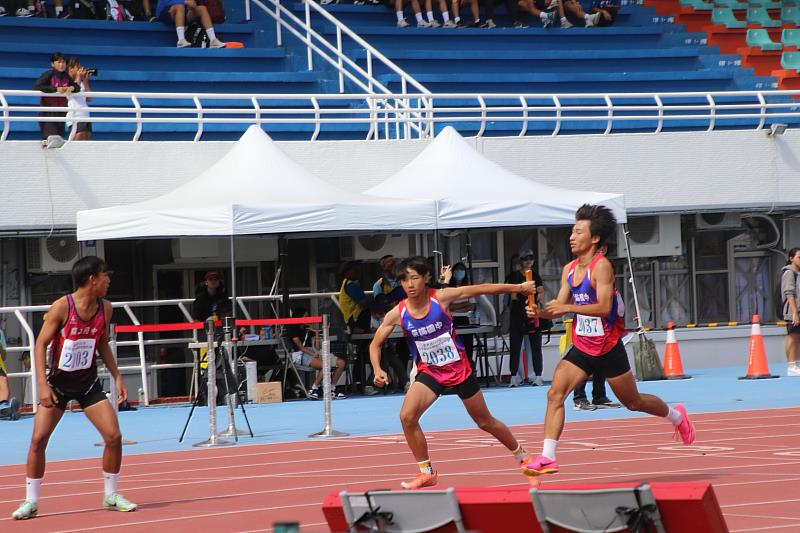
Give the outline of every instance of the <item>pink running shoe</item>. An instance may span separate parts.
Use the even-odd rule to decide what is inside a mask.
[[[524,461],[520,466],[523,473],[528,476],[538,476],[544,474],[558,473],[559,469],[557,462],[539,454],[533,461]]]
[[[417,474],[411,481],[401,483],[401,486],[405,489],[417,489],[435,486],[438,481],[438,474],[434,471],[432,474],[422,473]]]
[[[695,432],[694,427],[689,418],[684,406],[680,404],[676,404],[674,407],[675,410],[681,413],[682,417],[680,424],[675,427],[675,431],[673,437],[676,441],[680,440],[686,445],[692,444],[695,440]]]

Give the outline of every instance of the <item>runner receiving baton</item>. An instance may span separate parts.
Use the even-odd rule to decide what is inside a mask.
[[[432,468],[425,436],[419,424],[420,418],[446,387],[453,387],[470,415],[479,428],[491,434],[506,447],[520,464],[532,461],[505,424],[492,416],[488,409],[462,343],[455,334],[452,317],[447,313],[450,303],[486,294],[491,295],[509,293],[532,294],[536,288],[533,282],[517,284],[484,284],[436,290],[428,287],[430,273],[424,258],[415,257],[401,261],[397,268],[397,278],[408,296],[386,314],[370,345],[370,357],[376,386],[383,387],[389,383],[388,375],[380,366],[381,348],[396,326],[401,327],[419,371],[415,381],[408,390],[399,415],[407,442],[418,464],[420,472],[415,478],[400,485],[407,489],[415,489],[437,485],[438,473]]]
[[[526,461],[520,466],[526,475],[533,476],[558,472],[559,468],[556,459],[556,448],[564,426],[564,401],[574,388],[596,371],[602,372],[619,400],[631,411],[639,411],[668,419],[675,427],[675,438],[688,445],[695,441],[695,433],[684,406],[669,407],[659,398],[653,395],[639,393],[629,365],[627,354],[620,339],[624,334],[624,324],[619,312],[623,304],[615,288],[614,275],[611,263],[598,251],[615,229],[616,221],[611,211],[603,206],[584,204],[576,213],[576,220],[569,239],[571,251],[576,258],[563,268],[560,289],[557,298],[548,302],[543,310],[531,305],[527,310],[529,317],[558,318],[565,314],[574,314],[573,327],[573,346],[557,366],[549,392],[544,426],[545,434],[542,453],[532,461]]]

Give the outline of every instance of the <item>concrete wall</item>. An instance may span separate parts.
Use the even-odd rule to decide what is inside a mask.
[[[800,131],[788,130],[784,136],[770,137],[759,131],[700,132],[509,138],[470,139],[470,143],[488,157],[512,171],[542,183],[570,188],[625,193],[629,212],[638,213],[703,210],[794,208],[800,205],[800,189],[796,185],[800,176]],[[127,204],[158,196],[193,178],[225,154],[231,142],[190,142],[158,143],[92,142],[68,144],[58,150],[43,150],[37,142],[0,142],[0,178],[6,198],[15,199],[5,204],[0,230],[39,229],[74,227],[76,210]],[[363,191],[399,170],[424,148],[428,141],[323,141],[278,143],[291,157],[313,173],[351,190]]]

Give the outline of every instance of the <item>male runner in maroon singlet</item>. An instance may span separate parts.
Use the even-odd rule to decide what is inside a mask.
[[[544,428],[545,436],[541,455],[521,465],[523,472],[533,476],[558,472],[556,448],[564,426],[564,401],[574,388],[596,371],[602,372],[619,400],[630,410],[667,418],[675,427],[675,438],[688,445],[695,440],[695,432],[684,407],[680,404],[670,407],[654,395],[639,393],[621,339],[625,330],[620,310],[622,304],[615,287],[613,266],[599,251],[616,228],[616,219],[611,211],[603,206],[585,204],[578,209],[569,242],[571,250],[576,259],[563,268],[560,288],[557,298],[547,303],[544,310],[530,306],[527,311],[529,316],[554,319],[566,314],[574,314],[573,327],[573,346],[556,367],[548,397]]]
[[[400,419],[408,445],[418,464],[420,472],[411,480],[400,485],[407,489],[417,489],[437,485],[438,475],[431,466],[426,438],[419,424],[419,419],[447,387],[453,387],[470,415],[479,428],[491,434],[507,448],[519,463],[530,462],[530,458],[505,424],[492,416],[487,406],[462,344],[453,327],[453,321],[448,309],[452,302],[482,295],[513,293],[533,294],[537,290],[534,282],[515,284],[483,284],[435,290],[427,286],[430,276],[426,260],[420,256],[400,261],[396,271],[397,278],[408,296],[386,314],[370,345],[370,358],[374,374],[374,384],[381,388],[389,383],[388,375],[380,365],[382,346],[397,325],[401,328],[419,372],[407,393],[400,412]]]
[[[117,388],[119,403],[127,399],[127,392],[108,343],[112,305],[105,299],[110,281],[104,260],[90,255],[79,260],[72,267],[72,278],[76,291],[55,301],[48,311],[35,345],[36,379],[38,384],[39,406],[34,419],[33,433],[27,459],[26,480],[26,499],[12,515],[13,519],[22,520],[37,516],[40,486],[45,470],[45,451],[49,438],[63,415],[69,400],[77,400],[90,422],[97,428],[104,440],[103,468],[104,490],[103,507],[110,510],[133,511],[138,507],[116,492],[122,457],[122,441],[116,413],[100,384],[97,373],[96,358],[99,353]],[[47,347],[52,341],[52,348],[48,354]]]

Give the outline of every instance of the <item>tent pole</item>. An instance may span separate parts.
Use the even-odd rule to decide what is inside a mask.
[[[434,230],[433,236],[434,238],[434,250],[432,251],[433,259],[433,264],[434,272],[431,273],[431,278],[438,281],[441,272],[441,268],[444,266],[445,262],[444,256],[440,249],[440,237],[438,228]],[[438,255],[441,258],[437,258]]]
[[[471,238],[470,231],[468,228],[466,231],[466,247],[468,268],[467,275],[467,284],[470,285],[474,284],[473,266],[471,248]]]
[[[232,309],[232,317],[235,319],[237,315],[237,303],[236,296],[237,298],[236,285],[235,258],[234,236],[235,235],[231,234],[230,239],[230,257],[231,279],[231,287]]]
[[[281,309],[281,318],[289,318],[289,292],[287,270],[288,244],[287,239],[283,236],[279,236],[278,241],[278,248],[280,268],[280,276],[282,300]]]
[[[623,232],[625,239],[626,257],[630,276],[629,281],[632,287],[634,304],[636,315],[637,334],[642,334],[644,330],[641,314],[639,306],[638,297],[636,288],[634,272],[630,250],[629,233],[627,224],[623,224]]]

